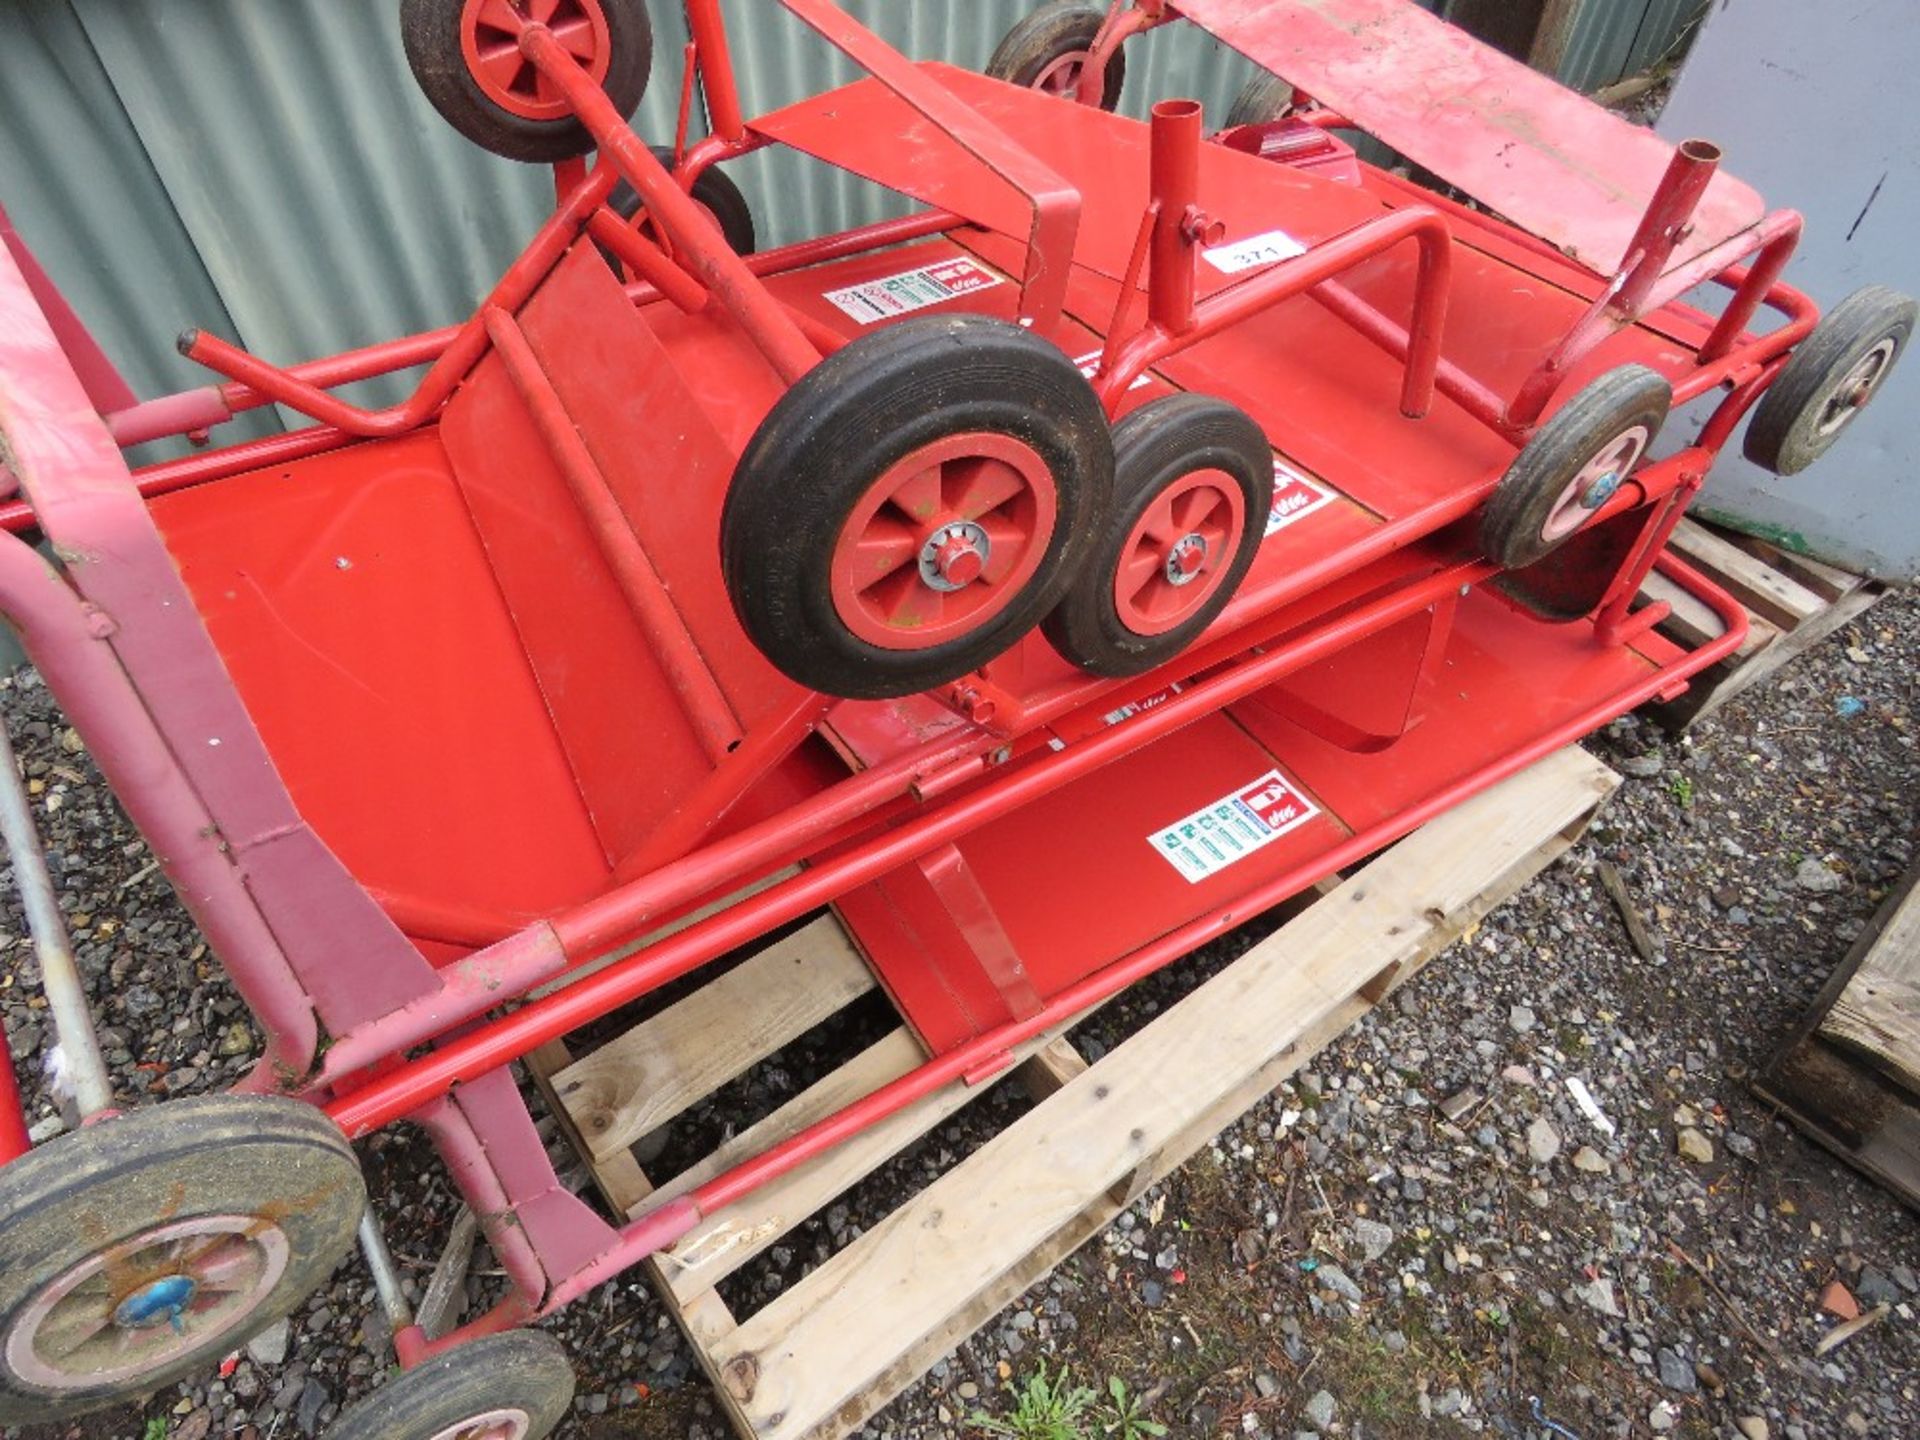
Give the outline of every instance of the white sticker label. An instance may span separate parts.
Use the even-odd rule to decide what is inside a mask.
[[[1170,684],[1167,688],[1134,702],[1127,703],[1103,716],[1103,724],[1110,726],[1118,724],[1141,712],[1161,705],[1181,692],[1183,687],[1177,682]]]
[[[1084,378],[1090,381],[1094,380],[1103,353],[1097,350],[1075,358],[1073,363],[1078,367]],[[1143,372],[1130,383],[1128,390],[1141,388],[1149,383],[1149,376]]]
[[[970,257],[959,256],[885,277],[826,292],[823,298],[863,325],[902,315],[1003,283],[1002,277]]]
[[[1320,812],[1280,771],[1271,770],[1251,783],[1146,838],[1149,842],[1189,883],[1199,883],[1303,824]]]
[[[1227,244],[1204,248],[1201,253],[1208,263],[1223,273],[1235,274],[1257,267],[1293,258],[1305,253],[1308,247],[1282,230],[1277,229]]]
[[[1263,538],[1269,537],[1332,501],[1334,494],[1304,474],[1276,459],[1274,466],[1275,480],[1271,504]]]

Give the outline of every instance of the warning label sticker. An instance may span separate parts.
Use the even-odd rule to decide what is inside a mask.
[[[1277,458],[1274,464],[1275,480],[1272,499],[1263,538],[1269,537],[1332,501],[1334,493]]]
[[[942,261],[824,293],[824,299],[863,325],[909,313],[1003,283],[1002,277],[970,257],[958,256]]]
[[[1271,770],[1250,784],[1147,837],[1150,844],[1190,883],[1198,883],[1260,849],[1319,814],[1318,809],[1279,770]]]
[[[1205,248],[1201,253],[1210,265],[1223,273],[1235,274],[1261,266],[1296,257],[1306,252],[1306,246],[1283,230],[1275,229],[1231,243]]]

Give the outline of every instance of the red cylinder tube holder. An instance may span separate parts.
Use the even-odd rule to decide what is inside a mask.
[[[1148,302],[1150,320],[1172,334],[1181,334],[1193,326],[1195,278],[1194,222],[1199,216],[1197,201],[1199,157],[1203,118],[1202,105],[1194,100],[1175,99],[1156,103],[1151,110],[1150,149],[1150,190],[1157,212],[1150,247],[1149,291]]]

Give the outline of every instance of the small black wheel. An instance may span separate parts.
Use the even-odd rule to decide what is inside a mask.
[[[415,79],[436,110],[459,132],[484,149],[520,162],[551,163],[589,153],[595,142],[562,99],[517,48],[521,28],[528,19],[542,21],[598,83],[623,116],[632,116],[644,94],[651,69],[653,35],[645,0],[530,0],[522,5],[503,0],[401,0],[403,46]]]
[[[61,1419],[145,1393],[216,1360],[295,1307],[323,1283],[352,1243],[367,1197],[356,1158],[338,1129],[315,1107],[285,1098],[215,1095],[150,1106],[68,1134],[0,1168],[0,1425]]]
[[[1521,569],[1543,558],[1582,527],[1616,491],[1645,454],[1672,407],[1672,390],[1665,378],[1641,365],[1625,365],[1604,373],[1585,386],[1545,422],[1520,451],[1501,480],[1482,517],[1481,542],[1485,555],[1509,569]]]
[[[362,1400],[348,1407],[328,1430],[326,1440],[543,1440],[566,1415],[574,1390],[574,1376],[564,1348],[551,1336],[541,1331],[511,1330],[463,1343],[398,1374]]]
[[[1051,0],[1011,27],[992,54],[984,74],[1012,84],[1072,100],[1077,97],[1079,82],[1109,8],[1103,0]],[[1118,106],[1125,80],[1124,49],[1116,49],[1107,65],[1100,109],[1112,111]]]
[[[1233,596],[1259,549],[1272,499],[1274,471],[1272,450],[1258,424],[1236,406],[1204,395],[1180,394],[1150,402],[1115,426],[1114,504],[1076,581],[1043,624],[1044,632],[1061,655],[1091,673],[1113,677],[1140,674],[1174,657],[1206,628]]]
[[[1904,352],[1916,321],[1916,301],[1887,287],[1869,286],[1853,292],[1824,316],[1801,343],[1759,401],[1746,433],[1743,449],[1747,459],[1781,476],[1796,474],[1821,457],[1879,390]]]
[[[978,314],[953,314],[902,320],[835,351],[790,388],[759,427],[734,471],[722,519],[722,566],[730,598],[748,637],[789,677],[824,694],[855,698],[897,697],[955,680],[1007,649],[1052,608],[1082,560],[1111,498],[1113,460],[1109,430],[1093,389],[1060,350],[1015,325]]]
[[[1236,97],[1228,113],[1224,129],[1253,124],[1263,124],[1283,118],[1294,104],[1294,90],[1290,83],[1270,72],[1260,71],[1246,83]]]
[[[691,190],[691,197],[707,211],[717,223],[730,248],[739,256],[753,254],[756,244],[755,222],[747,199],[731,179],[715,167],[708,167],[699,174]],[[629,183],[623,180],[614,187],[607,201],[607,206],[624,219],[631,220],[641,209],[640,196]],[[672,147],[654,146],[651,152],[670,172],[675,162]],[[616,258],[602,247],[610,263],[617,265]]]

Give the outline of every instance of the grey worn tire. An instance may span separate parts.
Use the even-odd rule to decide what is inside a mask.
[[[1637,425],[1648,431],[1634,463],[1644,458],[1672,407],[1672,388],[1665,378],[1645,366],[1630,363],[1603,373],[1581,389],[1533,434],[1504,474],[1482,516],[1481,541],[1483,553],[1507,569],[1521,569],[1546,557],[1573,532],[1553,538],[1543,532],[1572,480],[1614,440]]]
[[[426,1440],[499,1410],[519,1411],[527,1425],[518,1440],[543,1440],[567,1414],[574,1390],[574,1376],[564,1348],[551,1335],[531,1330],[510,1330],[461,1344],[391,1378],[370,1395],[346,1409],[328,1430],[324,1440]]]
[[[1259,71],[1238,93],[1227,115],[1224,129],[1243,125],[1267,123],[1282,118],[1294,103],[1294,89],[1290,83],[1267,71]]]
[[[0,1168],[0,1424],[52,1421],[140,1395],[212,1363],[296,1306],[323,1283],[352,1244],[367,1198],[352,1147],[323,1112],[301,1101],[274,1097],[213,1094],[146,1107],[59,1138]],[[54,1388],[24,1377],[16,1367],[37,1359],[32,1332],[23,1328],[38,1303],[81,1265],[139,1235],[166,1226],[214,1216],[258,1217],[278,1228],[286,1242],[285,1266],[262,1299],[162,1365],[106,1384]]]
[[[1869,400],[1877,395],[1907,347],[1916,321],[1916,300],[1888,287],[1870,286],[1854,291],[1826,314],[1795,350],[1775,381],[1762,395],[1747,429],[1742,450],[1748,460],[1784,477],[1798,473],[1826,453]],[[1866,397],[1840,411],[1851,375],[1883,346],[1886,356],[1872,375]]]

